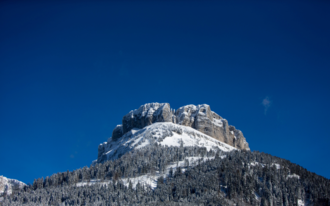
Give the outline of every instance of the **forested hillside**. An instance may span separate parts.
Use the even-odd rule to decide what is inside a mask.
[[[127,153],[115,161],[108,161],[102,164],[71,171],[55,174],[50,177],[36,179],[33,184],[21,190],[15,190],[11,196],[4,196],[2,205],[132,205],[274,205],[330,205],[330,181],[286,160],[263,153],[246,151],[234,151],[225,153],[219,150],[215,151],[199,147],[166,147],[157,144]],[[136,181],[138,177],[143,175],[157,178],[154,186]]]

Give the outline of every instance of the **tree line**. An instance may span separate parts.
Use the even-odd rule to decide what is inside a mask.
[[[225,153],[219,150],[211,150],[201,147],[166,147],[156,144],[123,154],[119,159],[85,167],[74,171],[69,171],[55,174],[49,177],[36,179],[32,184],[21,190],[14,191],[12,195],[4,197],[2,205],[36,205],[40,204],[51,205],[235,205],[256,205],[271,206],[279,205],[284,206],[297,205],[299,199],[307,204],[318,205],[330,205],[330,180],[317,175],[287,160],[263,153],[246,151],[234,151]],[[134,178],[146,174],[150,174],[156,171],[163,172],[169,165],[181,161],[185,161],[184,166],[173,169],[165,177],[160,176],[155,189],[139,183],[133,189],[131,181],[127,186],[123,183],[122,178]],[[202,158],[215,157],[211,160],[201,161],[196,165],[191,165],[186,157],[197,157]],[[96,179],[107,182],[104,184],[96,184],[77,187],[78,182],[88,182]],[[224,154],[226,158],[221,158]]]

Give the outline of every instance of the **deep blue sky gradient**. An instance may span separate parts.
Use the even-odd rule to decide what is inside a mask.
[[[325,177],[330,178],[329,150],[330,140],[329,129],[330,24],[330,1],[268,1],[189,1],[135,1],[86,1],[82,3],[75,1],[58,1],[51,3],[0,2],[0,154],[1,158],[0,175],[32,183],[35,178],[49,176],[55,173],[87,166],[97,157],[97,146],[111,136],[113,128],[120,123],[123,115],[145,103],[152,102],[169,102],[174,109],[187,104],[209,104],[213,110],[243,132],[252,150],[257,150],[287,159]],[[269,102],[267,111],[262,103],[266,98]]]

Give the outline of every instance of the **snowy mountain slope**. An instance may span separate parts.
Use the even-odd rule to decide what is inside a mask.
[[[11,196],[0,196],[0,203],[4,205],[88,205],[92,203],[96,205],[164,205],[215,205],[297,205],[301,206],[314,205],[330,205],[330,181],[286,160],[258,151],[251,152],[247,143],[241,131],[228,124],[227,120],[214,113],[208,105],[188,105],[181,107],[176,111],[171,109],[168,103],[152,103],[143,105],[139,109],[133,110],[123,117],[122,125],[117,125],[108,141],[99,145],[98,158],[90,167],[86,166],[77,170],[54,174],[50,177],[37,179],[34,184],[18,191],[6,186],[9,181],[0,185],[0,190]]]
[[[0,194],[1,196],[4,192],[8,195],[12,194],[12,191],[16,189],[22,189],[26,184],[22,182],[15,179],[10,179],[3,176],[0,176]]]
[[[229,125],[227,120],[211,110],[210,106],[206,104],[196,105],[188,105],[181,107],[176,111],[170,107],[170,103],[148,103],[140,106],[138,109],[132,110],[122,118],[122,124],[116,126],[112,133],[112,139],[116,140],[120,138],[128,132],[135,128],[142,129],[157,122],[169,122],[180,125],[190,127],[220,141],[242,150],[250,150],[249,146],[242,132],[231,125]]]
[[[164,180],[165,179],[169,176],[171,170],[172,170],[174,174],[179,166],[181,170],[184,173],[189,167],[193,167],[201,163],[214,159],[216,157],[186,157],[184,160],[172,163],[165,168],[164,172],[162,172],[158,170],[153,173],[150,173],[135,177],[127,178],[121,178],[120,180],[128,187],[130,181],[132,184],[132,188],[136,188],[136,186],[139,182],[142,185],[155,189],[157,186],[157,182],[159,177],[163,176]],[[111,182],[113,181],[111,180],[104,180],[94,179],[87,182],[85,181],[77,183],[76,187],[81,187],[81,186],[97,184],[105,186]],[[226,157],[226,155],[223,155],[219,158],[223,158],[222,159]],[[189,163],[189,165],[186,164],[187,160]]]
[[[97,161],[99,163],[109,160],[113,160],[118,158],[124,154],[130,151],[135,149],[139,149],[147,146],[151,146],[157,143],[163,146],[173,146],[177,147],[184,146],[182,147],[195,146],[206,147],[208,151],[212,149],[214,150],[219,149],[225,152],[236,150],[236,148],[224,143],[198,131],[190,127],[180,125],[168,122],[158,122],[141,129],[133,129],[122,136],[120,139],[116,140],[109,138],[107,142],[99,145],[99,157]]]

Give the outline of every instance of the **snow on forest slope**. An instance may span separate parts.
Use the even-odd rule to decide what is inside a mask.
[[[133,178],[122,178],[123,183],[127,186],[129,185],[130,180],[134,189],[139,182],[141,185],[150,186],[154,190],[157,186],[157,181],[160,176],[162,176],[165,180],[170,174],[171,169],[174,175],[179,166],[183,173],[190,167],[192,167],[204,162],[214,159],[214,157],[188,157],[184,159],[186,160],[176,162],[171,164],[166,167],[164,172],[156,171],[153,174],[151,173]],[[187,160],[189,163],[189,167],[186,163]],[[220,158],[225,158],[226,156],[224,155]]]
[[[0,195],[4,193],[4,192],[8,195],[12,194],[12,191],[16,189],[22,189],[26,184],[20,181],[14,179],[10,179],[3,176],[0,176]]]
[[[123,178],[119,179],[123,182],[124,185],[128,187],[130,182],[131,182],[132,186],[132,188],[136,188],[136,185],[139,184],[155,189],[157,186],[157,182],[159,177],[163,176],[165,180],[170,174],[172,170],[173,174],[174,174],[179,167],[183,173],[190,167],[193,167],[203,162],[205,162],[213,159],[216,157],[186,157],[185,159],[181,161],[175,162],[169,165],[162,171],[157,170],[152,173],[149,173],[135,177],[127,178]],[[107,180],[93,179],[88,182],[84,181],[77,183],[76,186],[79,187],[89,185],[98,184],[104,186],[105,186],[111,182],[113,181],[111,180]],[[226,157],[226,155],[223,155],[219,158],[223,158],[222,159]]]
[[[190,127],[180,125],[167,122],[159,122],[148,126],[142,129],[133,129],[125,134],[119,139],[115,141],[111,138],[108,139],[108,142],[103,142],[105,143],[99,145],[99,156],[97,161],[94,161],[94,163],[100,163],[109,160],[113,160],[118,158],[124,154],[132,150],[154,145],[155,143],[165,146],[185,147],[194,146],[205,147],[208,151],[212,149],[215,150],[219,149],[225,152],[236,150],[236,148],[215,139],[194,129]]]
[[[108,160],[116,160],[126,153],[130,151],[147,147],[151,147],[156,144],[166,147],[166,146],[171,147],[203,147],[210,151],[210,150],[228,152],[237,149],[227,144],[213,138],[190,127],[167,122],[157,122],[140,129],[133,128],[121,137],[121,138],[114,140],[110,138],[105,142],[99,145],[99,155],[98,160],[93,161],[93,165],[104,162]],[[155,188],[157,184],[157,179],[161,176],[163,176],[165,180],[171,169],[174,173],[179,166],[183,172],[189,167],[197,165],[201,160],[202,162],[215,158],[213,157],[205,157],[198,156],[194,157],[186,157],[184,160],[176,162],[166,166],[165,171],[154,171],[154,173],[150,173],[133,178],[125,178],[121,179],[127,187],[130,181],[132,185],[134,189],[138,183]],[[101,181],[95,179],[89,182],[82,182],[77,184],[77,186],[83,186],[97,183],[102,185],[109,181]],[[187,161],[189,162],[189,166],[186,165]],[[221,158],[225,158],[224,154]]]

